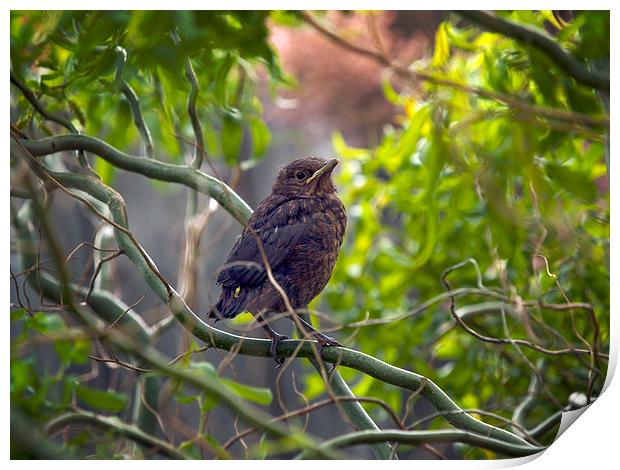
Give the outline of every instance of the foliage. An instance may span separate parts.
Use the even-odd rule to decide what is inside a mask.
[[[387,76],[384,83],[385,96],[401,110],[396,126],[387,126],[379,144],[371,148],[350,148],[338,132],[334,132],[333,146],[345,162],[339,185],[350,215],[349,237],[325,297],[329,308],[344,322],[389,318],[407,313],[418,304],[446,292],[441,280],[444,269],[472,257],[482,269],[484,284],[514,299],[529,299],[551,303],[584,302],[593,304],[601,331],[599,339],[607,351],[609,336],[609,193],[607,189],[603,129],[566,128],[458,88],[425,83],[422,90],[394,90]],[[417,371],[441,383],[463,408],[510,409],[516,397],[526,395],[532,364],[542,356],[526,348],[496,347],[481,342],[461,330],[448,329],[452,320],[448,302],[442,300],[420,314],[387,325],[361,328],[355,339],[360,348],[387,361]],[[539,52],[500,35],[460,26],[452,18],[438,28],[432,63],[413,64],[439,78],[519,97],[524,103],[586,113],[602,113],[595,91],[579,85]],[[549,327],[575,345],[595,342],[593,326],[586,311],[560,312],[534,306],[508,322],[512,338],[535,339],[553,349],[565,346]],[[609,42],[606,28],[592,26],[609,24],[609,12],[584,12],[558,32],[558,40],[580,57],[605,55]],[[550,394],[564,404],[572,392],[587,390],[587,365],[570,356],[547,357],[544,374]],[[401,394],[377,380],[362,380],[354,392],[386,397],[397,410],[403,405]],[[496,338],[505,336],[501,312],[497,309],[471,320],[476,329]],[[476,273],[471,265],[450,275],[452,288],[476,286]],[[515,12],[507,16],[527,24],[542,26],[546,13]],[[457,307],[463,310],[489,300],[483,294],[458,298]],[[537,413],[547,414],[557,406],[543,395]],[[586,44],[583,36],[597,34]],[[604,380],[597,381],[596,390],[600,390]]]
[[[542,51],[496,33],[486,32],[452,15],[436,31],[433,56],[410,65],[410,75],[386,66],[382,91],[398,112],[392,124],[386,126],[376,146],[353,148],[336,129],[331,140],[343,163],[337,184],[350,217],[346,240],[331,281],[314,307],[328,311],[354,339],[347,346],[431,379],[462,408],[492,411],[509,420],[538,377],[535,402],[523,424],[529,429],[572,402],[576,392],[594,398],[601,392],[607,365],[596,353],[609,351],[609,193],[605,153],[608,149],[607,129],[586,119],[606,117],[597,91],[579,84]],[[196,104],[209,157],[240,171],[260,163],[272,140],[255,89],[262,73],[273,87],[291,85],[294,79],[285,76],[268,39],[270,21],[293,29],[303,25],[303,14],[279,11],[169,12],[74,12],[12,11],[11,16],[11,81],[23,82],[50,113],[70,119],[70,126],[128,153],[141,153],[140,142],[146,147],[145,128],[153,139],[156,160],[176,164],[191,163],[196,130],[188,113],[191,79],[186,73],[188,62],[195,71],[199,87]],[[188,354],[174,361],[190,375],[182,379],[163,368],[143,371],[128,389],[83,381],[98,345],[59,308],[62,313],[15,308],[11,313],[11,405],[41,426],[76,407],[116,416],[153,435],[165,430],[154,420],[143,420],[160,404],[149,395],[159,383],[175,406],[193,410],[200,419],[193,438],[174,443],[185,456],[232,457],[205,425],[212,409],[226,405],[214,394],[188,387],[194,377],[234,396],[233,402],[268,408],[274,401],[272,390],[220,376],[212,364]],[[549,11],[498,12],[501,17],[548,31],[562,48],[585,64],[602,63],[609,58],[609,13],[582,11],[568,21]],[[356,395],[379,398],[401,417],[422,399],[371,376],[338,367]],[[38,113],[23,94],[12,87],[11,120],[15,127],[33,138],[70,132]],[[99,457],[147,456],[128,443],[118,444],[107,432],[97,439],[81,431],[63,443],[77,456],[91,450]],[[271,440],[262,435],[250,456],[267,457],[298,449],[306,435],[291,425],[289,439]],[[308,369],[302,392],[311,401],[327,391],[322,377]],[[454,323],[454,314],[484,337],[522,339],[521,345],[484,342]],[[115,166],[96,156],[93,169],[107,185],[114,182]],[[374,403],[363,405],[381,428],[394,427],[388,412]],[[463,457],[496,458],[498,454],[469,445],[453,446]],[[577,354],[543,354],[531,344],[554,351],[569,348],[585,350]],[[453,313],[446,288],[459,289]],[[110,294],[120,312],[134,312]],[[152,329],[141,330],[148,341],[158,341]],[[433,419],[430,429],[444,427],[445,420]],[[549,431],[539,440],[548,445],[554,438]],[[188,352],[203,345],[191,340]]]
[[[273,51],[267,41],[267,12],[232,11],[222,12],[156,11],[112,12],[12,11],[11,16],[11,51],[12,73],[21,78],[41,97],[52,112],[70,109],[72,119],[82,125],[86,134],[98,136],[117,148],[127,148],[139,138],[138,130],[132,124],[131,105],[120,90],[119,78],[125,80],[140,98],[140,109],[157,145],[157,159],[182,162],[183,152],[189,153],[191,129],[188,115],[185,110],[190,84],[183,74],[187,57],[192,60],[201,90],[196,104],[204,128],[207,150],[214,158],[223,157],[231,165],[239,164],[240,150],[245,137],[253,142],[251,159],[264,156],[270,139],[269,131],[262,119],[262,106],[254,94],[258,66],[262,66],[277,82],[285,80]],[[95,168],[106,175],[109,182],[114,168],[98,159]],[[41,116],[24,113],[24,118],[35,120],[44,131],[50,132]],[[122,62],[119,47],[126,51],[126,64]],[[24,99],[19,98],[22,109],[29,109]],[[180,41],[175,44],[172,33],[178,34]]]

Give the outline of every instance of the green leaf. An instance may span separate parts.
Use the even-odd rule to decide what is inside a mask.
[[[457,335],[453,333],[449,333],[435,345],[435,357],[439,359],[454,359],[459,357],[462,353],[463,349],[459,342]]]
[[[206,361],[200,361],[194,362],[193,360],[190,364],[188,371],[195,374],[200,377],[216,375],[216,370],[214,366],[210,363]]]
[[[229,379],[221,378],[222,382],[237,395],[245,399],[261,405],[268,405],[272,402],[273,396],[271,390],[267,388],[250,386],[233,381]]]
[[[232,68],[236,62],[236,58],[231,54],[227,54],[220,66],[215,80],[215,90],[214,94],[216,101],[220,106],[225,107],[227,106],[227,93],[226,93],[228,82],[228,76]]]
[[[251,386],[239,383],[230,379],[219,377],[215,368],[211,363],[204,361],[194,362],[190,363],[189,371],[194,374],[201,377],[216,381],[230,390],[236,395],[240,397],[261,405],[267,405],[271,403],[273,397],[270,389],[266,388]]]
[[[391,83],[389,77],[385,76],[382,80],[382,86],[383,94],[388,101],[393,104],[398,105],[402,105],[404,100],[400,95],[394,88]]]
[[[223,120],[223,125],[221,133],[221,141],[222,149],[225,160],[228,164],[233,165],[238,162],[243,138],[243,129],[239,120],[226,115]]]
[[[99,156],[95,158],[94,170],[101,178],[104,184],[108,185],[112,182],[115,172],[115,167]]]
[[[194,439],[190,439],[181,443],[178,448],[181,451],[185,454],[197,460],[202,458],[199,446]]]
[[[341,132],[336,130],[332,134],[331,138],[334,149],[337,154],[342,157],[347,159],[351,158],[351,159],[367,155],[368,151],[365,149],[356,148],[348,146]]]
[[[27,312],[25,308],[19,308],[10,312],[10,318],[11,322],[16,322],[25,319],[27,316]]]
[[[123,410],[127,404],[128,398],[126,394],[119,392],[102,390],[82,384],[78,384],[76,387],[77,398],[87,405],[97,410],[109,412],[118,412]]]
[[[82,126],[86,126],[86,117],[84,113],[76,101],[70,98],[67,102],[71,110]]]
[[[434,52],[432,62],[433,67],[440,67],[444,65],[447,61],[449,57],[450,53],[450,49],[448,40],[448,36],[446,32],[446,23],[441,23],[438,28],[435,35],[435,41]]]
[[[267,125],[259,118],[254,117],[250,119],[250,132],[252,137],[253,149],[253,157],[259,157],[264,155],[271,141],[271,134]]]
[[[274,23],[292,28],[302,26],[303,22],[300,12],[295,11],[283,10],[275,10],[270,12],[270,17]]]
[[[549,162],[545,167],[545,171],[554,183],[568,192],[586,201],[591,202],[595,200],[597,196],[597,192],[596,187],[588,174],[576,171],[565,165]]]
[[[448,37],[451,44],[461,49],[472,52],[476,50],[476,48],[472,42],[471,42],[474,31],[473,29],[458,29],[449,23],[445,23],[445,32]]]
[[[67,328],[64,321],[60,315],[55,313],[47,314],[43,312],[36,312],[32,317],[27,319],[26,326],[42,334],[46,334],[50,332],[58,332]]]
[[[223,459],[230,459],[234,458],[222,447],[222,445],[212,436],[208,434],[203,436],[204,440],[208,443],[210,448],[218,458]]]
[[[84,338],[80,338],[73,341],[71,351],[70,358],[69,358],[72,363],[79,364],[83,364],[87,362],[89,358],[91,351],[91,342]]]
[[[466,394],[465,394],[461,400],[461,404],[464,409],[475,409],[479,408],[479,402],[478,398],[474,393],[470,392]]]

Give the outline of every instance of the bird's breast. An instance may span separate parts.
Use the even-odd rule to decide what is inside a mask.
[[[287,262],[288,279],[297,286],[303,286],[300,305],[306,305],[321,292],[329,280],[336,262],[343,239],[346,226],[346,214],[340,201],[310,201],[303,201],[306,210],[301,210],[297,217],[300,222],[308,224],[309,229],[292,251],[289,264]]]

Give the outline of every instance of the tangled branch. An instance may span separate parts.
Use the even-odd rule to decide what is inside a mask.
[[[385,382],[413,391],[418,391],[430,401],[437,410],[460,411],[452,415],[447,415],[446,419],[456,427],[466,431],[511,443],[515,445],[529,447],[533,453],[535,448],[521,438],[510,432],[485,423],[462,411],[434,382],[413,372],[397,368],[375,358],[351,349],[333,347],[324,350],[322,359],[329,363],[352,368]],[[116,230],[117,243],[123,251],[138,267],[153,290],[168,307],[179,322],[195,336],[211,346],[229,351],[234,346],[238,346],[239,354],[269,357],[270,340],[242,337],[225,332],[208,325],[198,318],[188,307],[183,300],[171,287],[169,292],[159,278],[154,275],[134,244],[127,242],[125,233]],[[57,174],[53,176],[64,185],[80,190],[96,198],[103,204],[110,204],[109,208],[113,221],[123,216],[121,212],[111,204],[102,183],[91,178],[65,173]],[[311,345],[306,341],[287,340],[279,342],[277,353],[283,357],[289,357],[299,349],[298,357],[313,358],[314,354]],[[177,376],[181,373],[150,356],[140,352],[132,351],[138,357],[146,363]],[[58,283],[51,280],[48,275],[42,277],[46,296],[58,296]],[[268,420],[258,418],[246,409],[241,415],[255,425],[263,428]],[[146,159],[134,159],[142,164],[132,167],[144,170],[146,162],[151,169],[158,166],[160,162],[150,162]],[[36,150],[37,146],[30,141],[23,141],[24,147]],[[223,403],[231,405],[230,398]],[[57,151],[53,144],[50,150]],[[122,154],[119,161],[124,161]]]

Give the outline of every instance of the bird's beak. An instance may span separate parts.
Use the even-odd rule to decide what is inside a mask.
[[[309,184],[316,180],[320,179],[323,175],[327,175],[331,173],[335,167],[339,164],[339,159],[331,159],[322,167],[313,174],[306,182],[306,184]]]

